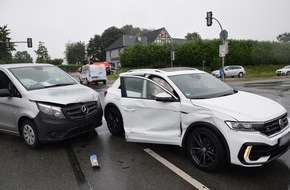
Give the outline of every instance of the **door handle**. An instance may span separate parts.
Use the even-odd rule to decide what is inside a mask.
[[[125,111],[131,112],[135,112],[137,110],[134,108],[124,108]]]

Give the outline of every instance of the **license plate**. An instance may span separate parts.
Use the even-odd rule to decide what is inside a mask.
[[[289,143],[290,139],[290,132],[288,133],[284,136],[279,139],[279,146],[282,146],[288,143]]]

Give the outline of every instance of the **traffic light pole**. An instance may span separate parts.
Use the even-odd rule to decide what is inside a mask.
[[[6,47],[10,47],[10,44],[21,43],[26,43],[28,48],[31,48],[32,46],[32,38],[27,38],[27,41],[16,41],[10,42],[12,41],[8,40],[5,42],[0,42],[0,43],[5,44],[6,44]]]
[[[220,36],[221,41],[222,39],[222,44],[224,48],[225,46],[225,41],[228,35],[227,31],[225,30],[223,30],[223,28],[221,24],[217,19],[212,16],[213,15],[211,11],[209,12],[207,12],[207,18],[206,16],[207,22],[207,26],[211,26],[212,24],[212,19],[216,21],[217,21],[218,25],[219,24],[221,31]],[[224,70],[225,57],[226,51],[224,55],[222,55],[222,69],[223,71],[222,80],[224,80],[224,72],[223,68]]]

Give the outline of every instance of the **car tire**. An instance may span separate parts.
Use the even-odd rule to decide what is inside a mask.
[[[29,120],[25,120],[22,124],[21,130],[23,138],[27,146],[32,149],[36,149],[40,147],[39,139],[38,138],[38,134],[35,126],[33,122]]]
[[[289,76],[290,74],[289,70],[286,74],[287,75]]]
[[[243,77],[243,75],[244,75],[241,71],[238,75],[239,78]]]
[[[188,139],[187,148],[188,153],[195,166],[200,169],[206,171],[213,171],[218,170],[224,167],[226,163],[225,150],[223,146],[223,144],[217,135],[211,130],[207,128],[201,127],[194,129],[191,133]]]
[[[80,79],[82,78],[79,78],[80,84],[83,84],[82,80]]]
[[[109,131],[114,135],[116,136],[120,136],[124,134],[124,132],[123,121],[122,116],[120,112],[117,108],[113,107],[109,107],[105,112],[105,117]]]

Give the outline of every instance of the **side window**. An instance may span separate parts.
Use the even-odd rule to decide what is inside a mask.
[[[5,73],[1,72],[0,73],[0,89],[8,89],[11,93],[12,91],[13,96],[16,97],[21,97],[20,93],[19,92],[14,86],[10,80],[6,75]]]
[[[160,93],[163,92],[164,92],[164,90],[155,84],[150,81],[147,81],[147,89],[146,98],[149,99],[155,99],[155,96]]]
[[[144,85],[144,80],[139,78],[124,77],[123,80],[123,91],[122,95],[123,97],[136,98],[142,98],[143,87]]]
[[[122,87],[122,97],[135,98],[146,99],[150,99],[154,100],[156,95],[164,91],[162,88],[155,84],[153,82],[143,78],[131,77],[124,77],[121,79]]]
[[[0,89],[10,89],[9,86],[10,81],[8,77],[2,72],[0,72]]]

